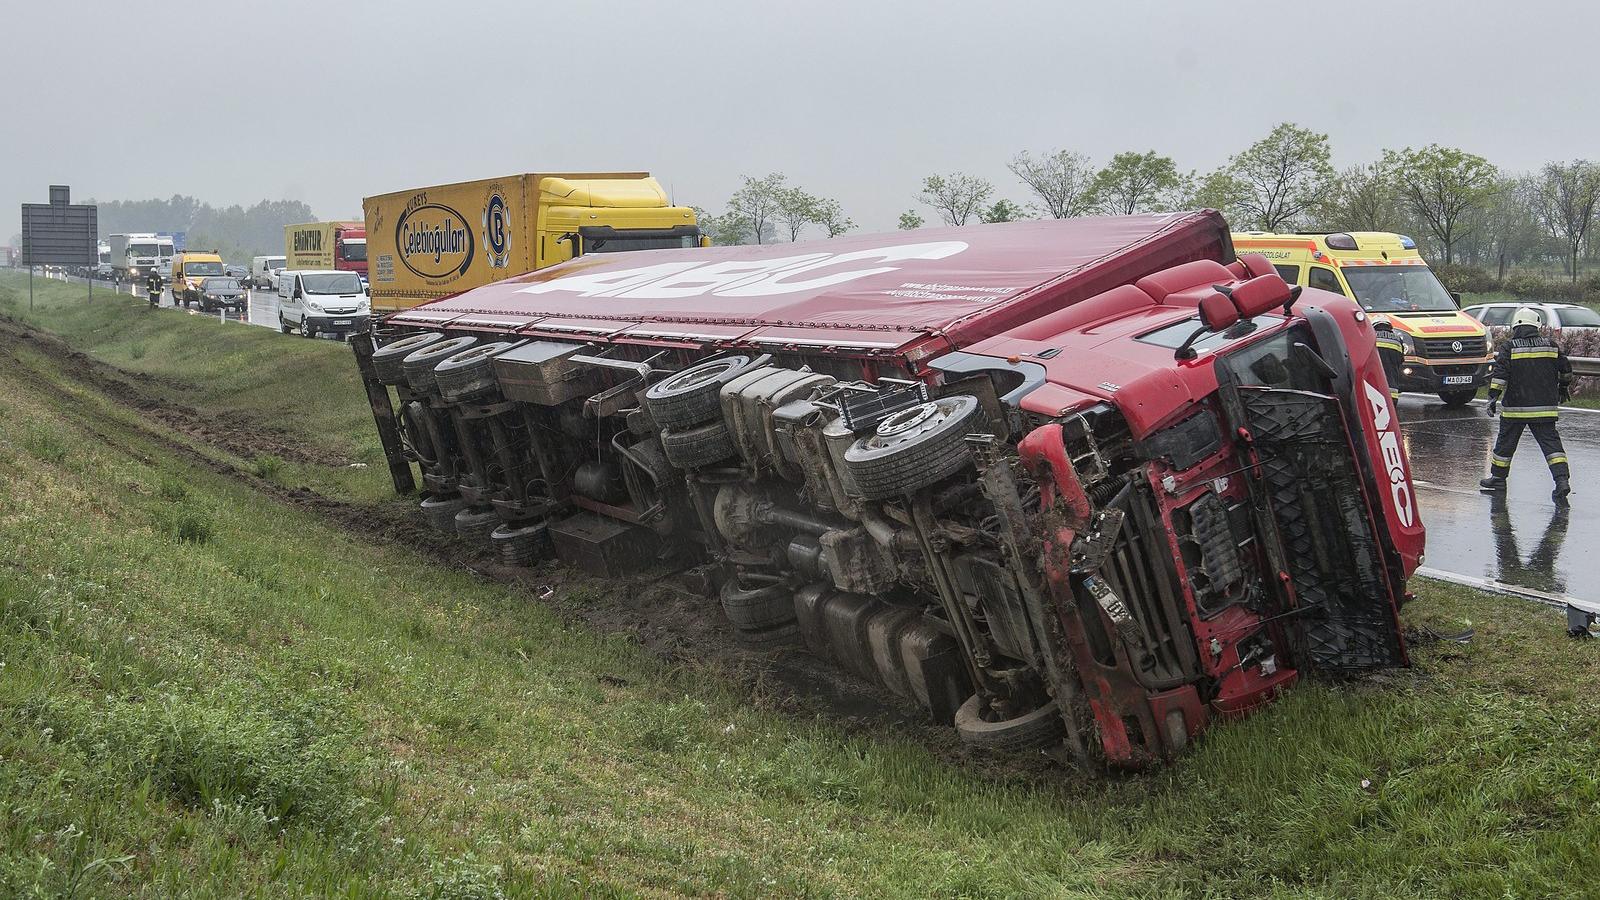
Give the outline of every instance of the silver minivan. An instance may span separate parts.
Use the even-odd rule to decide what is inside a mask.
[[[277,292],[279,328],[285,335],[297,331],[304,337],[314,337],[319,334],[334,334],[342,339],[367,330],[371,313],[370,300],[358,273],[351,271],[327,270],[285,270],[279,275]]]

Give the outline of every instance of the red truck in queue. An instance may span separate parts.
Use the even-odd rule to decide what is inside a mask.
[[[285,227],[285,268],[289,270],[333,270],[358,272],[365,280],[368,271],[366,230],[363,222],[335,222],[300,223]]]
[[[428,519],[521,565],[550,555],[605,575],[653,565],[691,570],[738,639],[757,647],[797,644],[905,697],[979,747],[1044,751],[1088,765],[1140,767],[1179,753],[1207,724],[1256,709],[1304,676],[1342,676],[1408,664],[1397,611],[1425,542],[1387,384],[1366,313],[1342,295],[1287,285],[1261,256],[1235,257],[1226,223],[1215,211],[999,224],[789,244],[590,255],[394,314],[357,354],[399,488],[420,465]]]

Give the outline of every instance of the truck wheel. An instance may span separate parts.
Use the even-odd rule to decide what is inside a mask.
[[[403,358],[401,365],[406,380],[414,390],[423,393],[435,389],[436,385],[433,378],[433,368],[439,362],[477,343],[478,338],[469,335],[450,339],[428,345],[414,351]]]
[[[482,397],[499,392],[493,366],[493,357],[514,345],[508,342],[493,342],[474,345],[443,360],[434,367],[434,379],[442,397],[447,401],[458,402]]]
[[[721,593],[721,605],[729,621],[742,632],[760,632],[795,621],[796,615],[792,594],[780,585],[768,585],[752,589],[740,588],[734,579],[724,583]]]
[[[466,500],[457,494],[430,496],[421,501],[420,508],[428,524],[436,530],[449,533],[454,533],[454,521],[456,514],[467,506]]]
[[[751,648],[766,648],[778,644],[795,642],[800,637],[800,630],[797,623],[791,622],[756,631],[735,630],[735,638],[741,644]]]
[[[444,339],[443,333],[430,331],[413,334],[388,343],[376,350],[371,356],[376,376],[381,383],[389,385],[397,385],[405,382],[404,371],[401,365],[405,357],[415,351]]]
[[[702,424],[721,417],[719,390],[750,363],[748,356],[738,355],[709,361],[678,372],[650,386],[645,395],[645,401],[655,422],[664,429],[674,430]]]
[[[968,395],[953,395],[929,401],[893,414],[881,422],[873,433],[855,441],[845,452],[844,461],[860,495],[866,499],[881,499],[909,493],[953,475],[970,463],[971,456],[964,439],[978,418],[980,407],[976,398]]]
[[[507,524],[500,525],[490,535],[490,541],[495,548],[502,564],[515,567],[529,567],[552,554],[552,548],[547,526],[543,522],[519,527]]]
[[[1456,408],[1463,407],[1476,397],[1477,391],[1473,390],[1464,390],[1442,391],[1438,395],[1441,400],[1447,407]]]
[[[974,694],[956,711],[954,724],[962,741],[971,746],[1008,752],[1014,752],[1048,747],[1060,743],[1065,733],[1064,724],[1055,702],[1051,701],[1032,711],[1013,718],[996,721],[987,720],[979,695]]]
[[[459,510],[454,517],[453,526],[456,533],[473,547],[488,547],[491,533],[500,525],[499,515],[492,508],[482,507],[470,507]]]
[[[679,431],[666,431],[661,434],[662,447],[668,461],[679,469],[690,470],[727,459],[736,453],[732,437],[724,423],[717,421]]]

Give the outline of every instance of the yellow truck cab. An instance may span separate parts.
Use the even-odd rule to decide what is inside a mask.
[[[1488,380],[1491,358],[1485,326],[1460,310],[1458,299],[1445,288],[1420,255],[1412,238],[1387,232],[1346,232],[1323,234],[1284,234],[1252,232],[1232,234],[1236,253],[1258,253],[1266,257],[1288,283],[1340,293],[1357,301],[1369,313],[1388,320],[1406,348],[1398,391],[1435,393],[1449,406],[1465,405]]]
[[[224,262],[216,251],[187,251],[178,252],[172,263],[171,290],[175,307],[179,303],[189,306],[199,301],[203,295],[202,284],[205,278],[225,275]]]

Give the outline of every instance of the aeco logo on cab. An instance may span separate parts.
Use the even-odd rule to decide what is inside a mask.
[[[449,207],[438,204],[428,203],[408,208],[396,222],[395,241],[401,263],[417,276],[435,279],[455,277],[465,274],[473,260],[475,239],[460,213]]]

